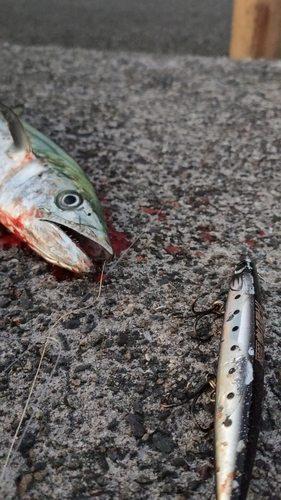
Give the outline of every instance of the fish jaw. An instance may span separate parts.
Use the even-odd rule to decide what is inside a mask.
[[[75,243],[59,226],[51,222],[39,219],[33,219],[26,224],[26,229],[28,244],[33,249],[46,260],[51,263],[67,269],[73,272],[80,273],[88,273],[94,271],[93,263],[89,256],[81,249]]]
[[[62,217],[53,211],[41,209],[44,214],[40,217],[41,222],[47,222],[58,228],[68,236],[92,261],[106,261],[111,260],[113,256],[113,252],[107,231],[106,231],[98,218],[92,215],[92,224],[94,220],[94,226],[87,225],[85,214],[81,213],[80,218],[80,224],[70,218],[66,218],[67,214]]]
[[[108,250],[101,248],[98,243],[82,236],[82,244],[86,245],[86,250],[94,252],[93,259],[89,256],[79,244],[79,240],[68,235],[60,226],[55,223],[41,219],[43,213],[34,209],[27,212],[21,211],[21,215],[13,219],[10,214],[0,210],[0,222],[22,240],[37,253],[47,261],[76,273],[89,273],[94,272],[94,267],[93,260],[109,260],[112,256]]]

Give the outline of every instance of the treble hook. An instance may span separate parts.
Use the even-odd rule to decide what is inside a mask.
[[[196,404],[200,396],[210,388],[211,388],[210,399],[211,402],[215,402],[215,398],[216,382],[215,376],[209,374],[206,381],[201,385],[197,391],[197,393],[193,399],[191,408],[191,412],[196,424],[197,428],[198,428],[203,432],[207,433],[208,432],[213,428],[214,424],[213,420],[209,425],[205,427],[200,424],[196,416]]]
[[[193,314],[194,315],[190,317],[195,317],[194,324],[194,330],[195,336],[198,336],[198,324],[202,318],[208,315],[212,315],[212,314],[218,317],[222,316],[224,313],[224,308],[225,306],[224,301],[220,300],[219,299],[214,301],[210,307],[204,310],[199,311],[195,309],[198,299],[205,295],[199,295],[194,301],[191,307]],[[208,341],[213,335],[212,333],[209,334],[199,339],[203,342],[204,342]]]
[[[207,379],[201,384],[197,390],[187,395],[185,400],[177,403],[172,403],[170,404],[165,402],[165,400],[161,403],[161,407],[165,409],[182,405],[192,400],[191,411],[193,417],[195,421],[197,428],[204,432],[209,432],[213,426],[213,422],[207,427],[200,425],[196,417],[196,405],[200,396],[210,388],[212,389],[210,396],[210,401],[213,402],[215,401],[215,395],[216,383],[215,376],[211,374],[208,374]],[[188,384],[187,387],[188,389]]]
[[[222,315],[224,312],[224,302],[221,300],[216,300],[212,303],[211,307],[205,310],[203,310],[199,311],[195,309],[195,307],[199,299],[200,298],[205,296],[207,294],[202,294],[197,297],[194,301],[191,306],[192,311],[195,316],[202,315],[215,314]]]

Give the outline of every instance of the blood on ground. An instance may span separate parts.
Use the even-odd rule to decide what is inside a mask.
[[[4,226],[0,225],[0,248],[8,248],[16,246],[22,246],[20,245],[26,246],[26,244],[15,235],[14,234],[9,232]]]

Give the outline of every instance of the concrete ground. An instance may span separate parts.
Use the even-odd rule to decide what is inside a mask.
[[[227,55],[229,43],[232,4],[232,0],[68,0],[0,0],[0,40],[25,45],[61,45],[67,47],[79,47],[112,50],[140,51],[150,53],[211,55],[216,56]]]
[[[24,47],[3,43],[1,48],[0,98],[8,104],[24,103],[26,119],[76,158],[93,182],[115,231],[126,234],[132,245],[120,260],[108,265],[100,299],[95,302],[98,286],[91,277],[71,277],[58,273],[26,247],[2,245],[0,256],[1,356],[1,465],[4,462],[29,391],[48,330],[61,314],[87,304],[89,309],[71,314],[55,327],[21,431],[21,436],[31,416],[31,421],[7,468],[1,496],[4,500],[145,499],[191,499],[214,498],[214,444],[212,431],[206,435],[198,430],[189,405],[165,410],[159,406],[164,395],[170,391],[182,399],[187,381],[195,388],[209,373],[216,371],[221,320],[214,325],[215,338],[203,345],[194,338],[190,309],[193,299],[206,292],[203,303],[210,303],[227,290],[233,268],[244,253],[255,257],[263,282],[263,298],[266,326],[265,394],[261,432],[248,500],[279,499],[281,495],[280,426],[281,418],[280,325],[280,197],[281,183],[280,160],[281,62],[233,62],[226,58],[150,55],[52,47]],[[212,421],[214,408],[207,399],[198,415],[199,420]]]

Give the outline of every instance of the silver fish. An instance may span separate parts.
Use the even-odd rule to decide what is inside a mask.
[[[246,500],[256,449],[260,422],[263,387],[264,333],[260,293],[257,274],[254,264],[250,259],[246,258],[237,265],[232,277],[225,313],[223,330],[220,347],[216,389],[215,430],[216,482],[217,500]]]
[[[24,241],[41,256],[50,262],[75,272],[90,272],[94,269],[93,260],[109,260],[113,254],[100,204],[92,185],[77,163],[59,147],[21,119],[9,108],[0,102],[0,222]]]

